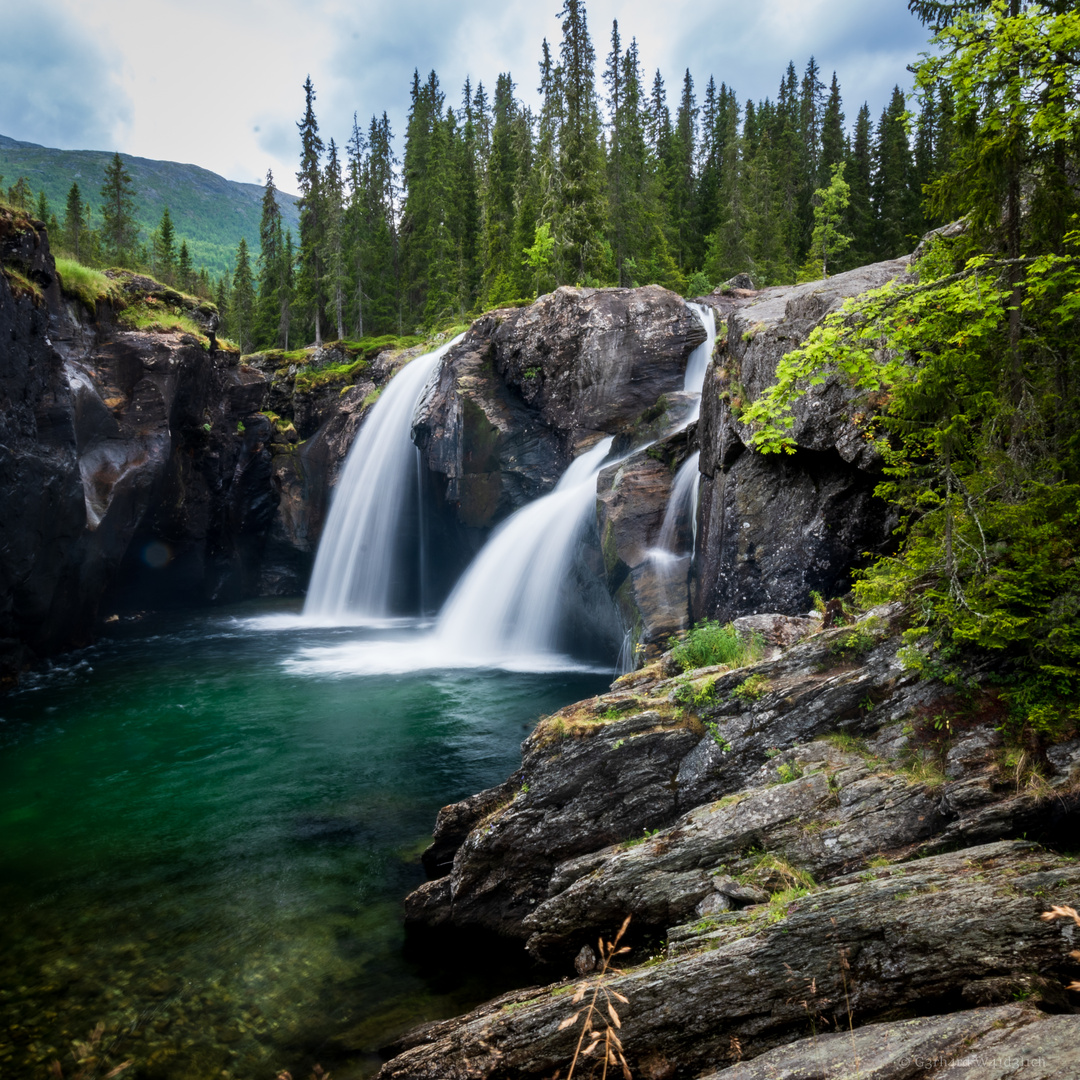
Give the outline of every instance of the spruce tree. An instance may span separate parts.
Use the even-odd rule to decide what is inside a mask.
[[[873,172],[872,127],[869,105],[864,103],[857,114],[852,143],[851,164],[846,176],[850,191],[846,231],[853,236],[853,242],[844,266],[857,266],[873,261],[876,251],[876,232],[872,194]]]
[[[117,151],[111,162],[106,167],[101,191],[102,239],[107,256],[112,262],[121,264],[130,260],[134,254],[137,240],[137,228],[134,216],[135,195],[133,182]]]
[[[325,209],[325,292],[339,340],[344,338],[344,308],[347,286],[344,247],[344,195],[342,174],[335,141],[331,138],[328,150],[328,158],[323,180],[323,189]]]
[[[905,98],[899,87],[894,87],[892,97],[879,122],[874,147],[874,177],[872,190],[876,223],[876,254],[878,258],[895,258],[912,249],[918,233],[918,206],[912,186],[912,164],[907,132],[907,116]]]
[[[845,117],[843,112],[839,84],[834,71],[829,93],[824,109],[821,126],[821,145],[816,182],[817,187],[827,186],[831,179],[833,166],[846,159],[847,153],[844,125]]]
[[[614,272],[604,238],[603,154],[600,143],[600,125],[594,79],[595,54],[588,32],[584,0],[566,0],[561,11],[563,37],[560,47],[562,85],[565,113],[558,137],[561,190],[553,225],[562,271],[570,282],[602,284]]]
[[[15,184],[8,189],[7,200],[13,207],[29,212],[32,206],[33,197],[32,188],[25,177],[19,176]]]
[[[250,353],[253,347],[254,318],[256,301],[254,284],[246,241],[241,237],[236,254],[236,267],[233,278],[231,295],[229,299],[229,325],[230,333],[235,339],[242,354]]]
[[[298,301],[302,311],[308,316],[314,328],[315,344],[321,347],[325,297],[324,285],[325,263],[325,237],[326,225],[321,160],[323,145],[313,107],[315,91],[309,75],[304,82],[305,110],[303,118],[298,123],[301,139],[301,155],[300,168],[296,175],[299,187],[300,233],[299,272],[297,285]]]
[[[78,262],[83,260],[83,237],[85,226],[84,216],[88,208],[84,206],[80,190],[77,182],[73,182],[66,199],[63,235],[63,244]]]
[[[186,240],[181,240],[176,266],[176,274],[177,284],[180,289],[187,292],[194,292],[194,282],[189,251]],[[209,282],[204,282],[204,291],[209,292]],[[200,274],[205,279],[205,269],[201,269]]]
[[[175,237],[175,231],[167,205],[163,212],[157,231],[155,247],[155,260],[161,280],[168,284],[173,284],[176,258]],[[186,283],[180,283],[181,288],[187,288]]]
[[[281,306],[284,281],[284,243],[281,212],[278,203],[272,171],[268,169],[261,207],[260,228],[260,249],[257,262],[258,272],[258,299],[255,321],[254,338],[258,344],[282,348],[283,344],[280,337]]]
[[[513,94],[513,85],[509,72],[498,75],[493,105],[493,119],[490,154],[488,158],[486,196],[484,203],[484,228],[486,269],[484,285],[485,304],[494,305],[514,297],[517,267],[514,263],[514,228],[515,214],[514,199],[518,170],[514,131],[517,115]]]

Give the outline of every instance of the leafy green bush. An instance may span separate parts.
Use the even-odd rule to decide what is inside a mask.
[[[757,673],[748,678],[731,692],[732,696],[745,703],[751,703],[758,700],[770,691],[771,685],[769,681],[764,675]]]

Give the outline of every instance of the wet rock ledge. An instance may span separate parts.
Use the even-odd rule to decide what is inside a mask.
[[[1080,738],[1041,749],[1018,767],[1001,742],[1002,705],[974,667],[964,674],[974,689],[963,697],[906,669],[898,654],[904,615],[896,606],[869,613],[853,625],[816,632],[748,667],[678,672],[670,656],[613,684],[611,692],[543,718],[523,745],[522,769],[503,785],[441,810],[425,862],[432,879],[406,899],[412,931],[438,942],[465,930],[490,933],[543,965],[553,982],[501,997],[465,1016],[420,1028],[398,1041],[381,1079],[565,1076],[581,1031],[573,993],[595,962],[594,946],[632,916],[622,971],[606,978],[622,1024],[619,1034],[633,1076],[647,1078],[939,1077],[965,1053],[986,1062],[959,1075],[981,1078],[1075,1076],[1080,1068],[1080,994],[1065,988],[1080,976],[1080,924],[1039,917],[1052,905],[1079,905],[1080,881]],[[1020,1071],[1001,1063],[1016,1057],[1043,1061]]]

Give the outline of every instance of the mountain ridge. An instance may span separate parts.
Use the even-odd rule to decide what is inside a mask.
[[[259,224],[264,186],[232,181],[195,164],[150,159],[121,153],[120,158],[132,177],[135,194],[135,214],[140,230],[140,242],[145,242],[168,205],[178,241],[186,239],[194,268],[204,266],[213,277],[232,272],[236,247],[243,236],[254,256],[259,251]],[[68,189],[78,181],[84,202],[93,208],[93,227],[100,225],[100,190],[106,165],[111,161],[114,152],[95,150],[61,150],[19,140],[0,134],[0,176],[8,187],[23,175],[36,196],[43,189],[53,212],[62,220]],[[277,198],[285,227],[298,232],[298,197],[278,190]]]

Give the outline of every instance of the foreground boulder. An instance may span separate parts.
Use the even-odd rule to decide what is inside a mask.
[[[816,1030],[844,1030],[906,1008],[920,1015],[948,1010],[957,1004],[1007,1001],[1027,987],[1034,970],[1062,1002],[1066,991],[1054,990],[1074,967],[1070,933],[1040,919],[1048,897],[1074,896],[1080,887],[1080,867],[1026,841],[988,844],[834,881],[826,889],[703,920],[653,962],[610,976],[604,981],[620,1016],[619,1038],[634,1075],[677,1078],[699,1076],[704,1069],[760,1054]],[[502,997],[459,1019],[424,1027],[402,1041],[403,1051],[379,1073],[383,1080],[549,1076],[570,1063],[580,1032],[582,1006],[571,1002],[572,983]],[[606,1009],[591,1024],[601,1029],[609,1022]]]
[[[952,1032],[990,1032],[970,1009],[1024,1000],[1071,1014],[1080,1000],[1064,987],[1075,974],[1076,925],[1039,919],[1048,906],[1080,900],[1080,871],[1071,855],[1080,819],[1080,736],[1044,748],[1035,771],[1014,765],[999,730],[1002,706],[976,666],[964,672],[971,693],[962,700],[942,683],[920,680],[899,655],[903,611],[889,606],[833,630],[773,615],[740,621],[768,657],[735,669],[719,666],[678,673],[671,656],[615,682],[611,691],[542,719],[524,744],[522,766],[505,784],[442,810],[425,863],[433,879],[406,898],[406,922],[431,945],[465,930],[496,934],[505,949],[515,942],[554,977],[596,971],[596,938],[611,940],[629,915],[627,969],[605,980],[621,1020],[619,1035],[635,1077],[688,1078],[755,1058],[812,1032],[846,1031],[903,1017],[949,1017],[904,1029],[901,1042],[928,1046]],[[396,1044],[383,1078],[550,1076],[569,1065],[580,1030],[574,987],[564,981],[505,996],[463,1017],[420,1028]],[[877,1028],[859,1039],[884,1077],[925,1074],[890,1072],[895,1063]],[[1044,1021],[1026,1008],[1004,1018],[1017,1029]],[[1046,1027],[1056,1047],[1068,1028]]]

